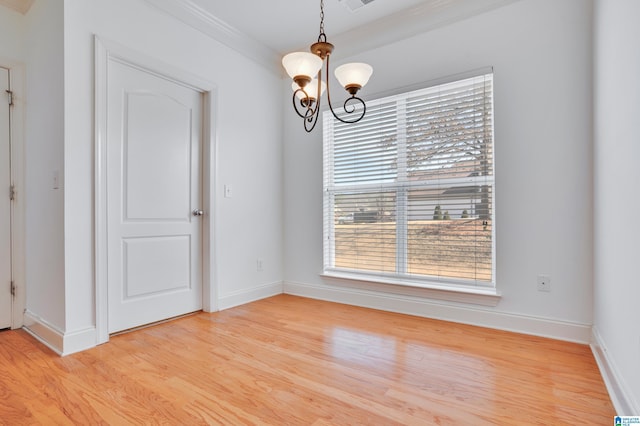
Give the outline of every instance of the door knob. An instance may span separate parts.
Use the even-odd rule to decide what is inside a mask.
[[[194,209],[192,213],[194,217],[195,216],[202,216],[204,215],[204,211],[199,209]]]

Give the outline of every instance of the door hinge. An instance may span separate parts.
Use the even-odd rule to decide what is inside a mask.
[[[11,185],[9,191],[9,196],[11,201],[15,200],[16,194],[15,185]]]
[[[6,92],[8,95],[8,102],[9,106],[13,106],[13,92],[9,90],[6,90]]]
[[[13,281],[11,281],[11,295],[14,296],[16,295],[16,289],[15,282]]]

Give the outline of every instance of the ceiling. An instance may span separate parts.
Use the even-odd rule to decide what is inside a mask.
[[[280,59],[286,53],[296,50],[306,50],[318,38],[320,17],[320,0],[145,0],[149,4],[158,8],[264,66],[281,72]],[[520,0],[325,0],[325,31],[328,41],[337,46],[331,57],[337,60],[396,41],[515,2]],[[28,11],[34,0],[0,0],[0,6],[5,6],[24,14]],[[354,11],[347,5],[363,5]]]
[[[345,39],[373,38],[388,43],[399,36],[390,33],[404,32],[401,37],[413,35],[439,25],[462,19],[511,3],[517,0],[324,0],[325,20],[325,32],[329,41],[341,39],[341,45],[345,44]],[[320,11],[320,0],[250,0],[240,1],[218,0],[180,0],[193,4],[249,37],[276,52],[280,56],[294,50],[307,50],[310,44],[316,41],[319,33]],[[354,11],[347,5],[358,4],[363,6]]]
[[[295,50],[307,49],[309,45],[316,41],[319,33],[320,11],[320,0],[264,0],[248,1],[210,0],[190,0],[196,4],[254,39],[258,40],[280,54]],[[415,7],[428,4],[432,6],[458,2],[461,0],[375,0],[353,12],[346,4],[361,3],[361,1],[352,2],[348,0],[325,0],[325,31],[329,40],[334,36],[388,17]],[[246,3],[252,3],[249,8]]]
[[[320,0],[248,0],[240,1],[218,0],[145,0],[150,4],[168,13],[226,45],[251,58],[258,63],[281,73],[280,59],[283,55],[294,50],[306,50],[318,39],[320,16]],[[338,60],[386,44],[401,40],[438,27],[492,10],[520,0],[325,0],[325,31],[328,41],[337,46],[331,57]],[[366,4],[353,12],[346,4],[359,2]]]

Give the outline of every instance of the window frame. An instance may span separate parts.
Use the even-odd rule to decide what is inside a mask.
[[[404,161],[398,160],[397,179],[392,182],[381,182],[369,184],[360,184],[340,185],[339,191],[332,180],[335,175],[334,164],[333,135],[335,122],[330,112],[325,112],[323,118],[323,271],[321,275],[328,279],[333,279],[374,283],[389,286],[431,290],[433,294],[440,295],[449,293],[449,297],[438,297],[446,300],[465,301],[495,306],[499,296],[496,281],[496,230],[495,151],[495,118],[493,74],[493,68],[486,68],[404,88],[392,93],[376,96],[375,100],[367,101],[369,112],[378,105],[391,101],[400,102],[400,112],[396,118],[397,136],[399,151],[396,157],[400,159],[404,156]],[[491,193],[490,208],[491,228],[491,279],[487,281],[453,278],[455,277],[406,274],[407,257],[409,209],[408,204],[408,191],[414,186],[423,186],[424,182],[412,183],[407,178],[406,157],[407,137],[406,126],[401,123],[407,120],[401,105],[406,105],[407,100],[418,92],[432,90],[438,86],[483,76],[491,74],[491,143],[492,160],[490,176],[478,176],[456,177],[449,180],[454,186],[471,185],[489,185]],[[396,193],[395,209],[396,217],[396,271],[392,273],[357,269],[335,267],[336,244],[335,236],[335,192],[355,191],[362,192],[367,191],[383,193],[388,190]],[[471,298],[459,298],[459,294],[469,294]],[[398,180],[404,180],[399,185]]]

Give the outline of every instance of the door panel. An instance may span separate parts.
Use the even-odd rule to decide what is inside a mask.
[[[154,295],[187,289],[191,288],[190,259],[190,237],[185,236],[139,238],[128,238],[123,240],[123,300],[127,301],[137,297]]]
[[[11,202],[8,195],[11,182],[10,156],[9,105],[6,92],[9,88],[9,74],[8,69],[0,68],[0,328],[6,328],[11,326],[12,308],[11,281],[12,277],[11,270]]]
[[[170,98],[156,94],[140,93],[128,93],[125,101],[127,128],[125,144],[125,187],[127,191],[125,210],[125,219],[130,220],[189,220],[191,185],[190,167],[191,147],[191,111],[188,105],[184,105]],[[154,161],[149,161],[151,153]]]
[[[192,214],[193,209],[201,209],[201,148],[202,94],[198,91],[144,70],[112,60],[108,64],[107,121],[107,168],[108,320],[110,333],[115,332],[202,309],[202,218]]]

